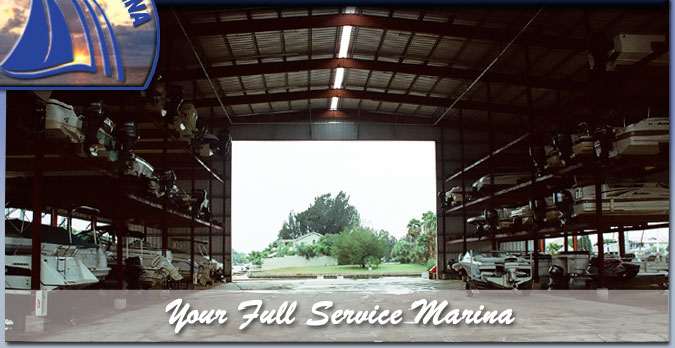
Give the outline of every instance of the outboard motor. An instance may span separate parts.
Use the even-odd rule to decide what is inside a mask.
[[[210,133],[206,133],[199,141],[193,141],[193,147],[195,153],[202,157],[210,157],[215,154],[220,152],[221,140],[214,135]]]
[[[443,191],[439,192],[438,192],[437,196],[443,208],[446,209],[450,207],[451,206],[452,198],[447,196],[446,192],[441,192]]]
[[[114,131],[114,135],[116,142],[116,150],[118,151],[120,163],[127,168],[131,166],[135,156],[132,150],[140,138],[138,126],[134,120],[120,124]]]
[[[556,265],[552,265],[548,270],[549,278],[549,289],[567,289],[569,286],[569,282],[570,278],[569,274],[565,274],[565,270],[561,267]]]
[[[488,209],[483,212],[488,228],[487,233],[492,234],[496,233],[499,222],[499,217],[498,212],[494,209]]]
[[[159,185],[160,197],[171,193],[174,187],[177,180],[177,176],[173,170],[169,170],[164,172],[159,175]]]
[[[529,204],[531,210],[533,214],[534,222],[536,225],[541,226],[544,224],[544,220],[546,216],[547,205],[545,199],[541,198],[530,200]]]
[[[561,213],[561,222],[564,224],[570,222],[572,217],[574,204],[574,200],[570,191],[568,190],[561,190],[553,194],[553,199],[554,203]]]
[[[531,144],[528,150],[529,151],[529,155],[536,170],[538,175],[544,174],[546,165],[546,155],[545,146],[538,142],[534,142],[536,143]]]
[[[144,271],[143,267],[141,263],[140,257],[136,256],[135,257],[131,257],[124,260],[126,265],[126,269],[127,289],[139,290],[141,287],[140,277]]]
[[[607,125],[602,126],[598,127],[593,131],[594,145],[596,157],[598,163],[603,164],[608,160],[610,152],[613,148],[613,137],[614,139],[613,129]]]
[[[208,204],[209,202],[208,198],[207,191],[203,189],[194,190],[192,196],[194,200],[193,204],[191,208],[193,212],[197,218],[203,219],[208,221],[210,218],[210,213]]]
[[[92,152],[92,146],[98,143],[98,131],[103,125],[106,119],[103,102],[99,100],[97,101],[91,102],[89,106],[84,109],[84,118],[82,130],[85,138],[84,141],[84,152],[91,156],[96,154]]]

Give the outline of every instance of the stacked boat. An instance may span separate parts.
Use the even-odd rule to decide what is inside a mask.
[[[555,179],[555,184],[545,187],[524,200],[515,200],[468,217],[466,222],[474,226],[479,237],[499,231],[517,232],[537,227],[558,227],[596,214],[595,183],[591,173],[583,174],[587,164],[592,171],[596,163],[601,165],[610,163],[624,167],[636,168],[649,169],[651,164],[642,165],[649,156],[660,156],[667,153],[669,142],[669,119],[665,117],[648,117],[636,122],[620,127],[581,124],[571,133],[553,135],[532,139],[529,154],[538,177],[546,175]],[[669,187],[659,182],[631,178],[627,181],[610,172],[609,178],[601,185],[603,215],[612,217],[665,216],[669,215]],[[438,196],[444,208],[449,209],[492,194],[507,196],[508,190],[517,191],[517,186],[531,180],[533,174],[525,172],[488,174],[476,180],[470,190],[457,186],[446,192],[440,192]],[[560,170],[574,165],[571,174],[560,174]]]
[[[103,249],[94,244],[89,243],[73,235],[63,228],[41,225],[40,233],[41,237],[41,289],[49,290],[58,289],[73,289],[89,287],[96,284],[108,275],[110,271]],[[5,259],[6,267],[5,271],[6,279],[5,289],[9,291],[25,291],[31,289],[31,278],[32,260],[31,256],[32,244],[32,223],[19,220],[5,220],[5,244],[6,254]]]
[[[467,290],[491,288],[496,289],[506,289],[521,290],[532,289],[532,271],[530,262],[521,256],[513,254],[507,253],[475,254],[471,251],[465,254],[458,262],[452,265],[452,268],[464,277]]]

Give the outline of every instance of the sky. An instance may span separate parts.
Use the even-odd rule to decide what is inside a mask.
[[[277,239],[277,234],[290,211],[301,212],[313,202],[315,197],[327,193],[335,194],[344,190],[350,197],[350,204],[356,207],[364,224],[373,228],[386,230],[398,238],[405,235],[407,222],[414,217],[420,219],[423,212],[436,210],[435,147],[434,142],[334,141],[277,141],[271,142],[234,141],[232,149],[232,227],[233,249],[242,252],[261,250]]]

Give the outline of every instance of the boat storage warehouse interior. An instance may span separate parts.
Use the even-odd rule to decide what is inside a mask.
[[[465,291],[608,290],[669,289],[669,10],[659,6],[565,7],[317,7],[313,8],[225,7],[159,8],[161,51],[150,88],[143,91],[7,91],[5,198],[5,291],[20,299],[37,289],[52,294],[62,290],[221,289],[236,285],[243,289],[291,288],[331,280],[370,291],[397,284],[413,292],[428,286]],[[310,223],[303,233],[284,236],[283,229],[308,216],[298,212],[319,207],[312,199],[303,207],[290,207],[289,224],[279,222],[266,250],[239,250],[232,240],[252,240],[264,237],[236,230],[237,184],[259,187],[255,215],[262,222],[272,208],[291,198],[273,194],[275,187],[264,180],[246,183],[246,178],[233,176],[238,162],[265,162],[262,158],[237,156],[242,144],[261,142],[273,146],[291,141],[295,144],[357,144],[426,142],[433,145],[434,173],[429,180],[429,213],[391,238],[375,233],[380,227],[349,227],[352,234],[369,233],[392,242],[383,254],[355,260],[356,249],[336,252],[342,229],[331,238]],[[30,300],[24,317],[6,318],[6,326],[23,332],[35,310]],[[400,179],[387,189],[395,192],[415,183]],[[403,194],[392,202],[403,206],[413,201]],[[303,261],[287,270],[272,265]],[[368,207],[358,206],[363,225]],[[269,178],[283,174],[281,169],[265,173]],[[327,196],[330,203],[345,197]]]

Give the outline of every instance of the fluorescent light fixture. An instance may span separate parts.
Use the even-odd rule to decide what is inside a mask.
[[[347,56],[348,50],[350,43],[352,28],[352,26],[344,26],[342,29],[342,33],[340,43],[338,58],[346,58]]]
[[[356,7],[352,6],[348,7],[346,7],[344,13],[347,14],[355,14],[356,12]]]
[[[333,111],[338,109],[338,102],[339,98],[337,97],[332,97],[331,101],[330,110]]]
[[[341,89],[342,87],[342,81],[343,83],[345,69],[343,68],[337,68],[336,71],[334,82],[333,89]]]

